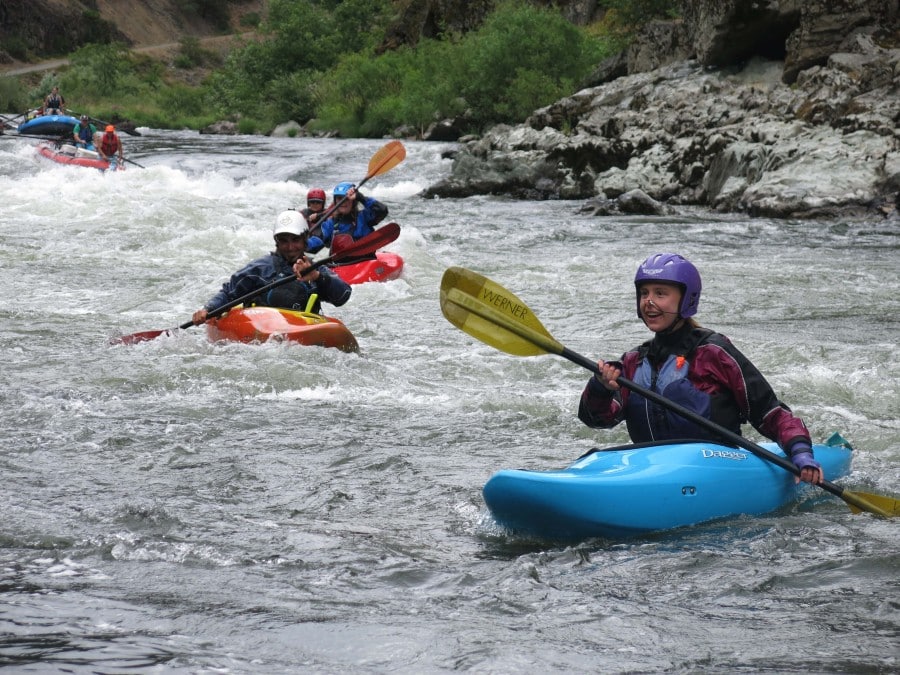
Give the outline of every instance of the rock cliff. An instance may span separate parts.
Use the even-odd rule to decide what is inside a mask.
[[[689,204],[774,217],[896,214],[900,189],[900,63],[897,0],[855,0],[763,2],[748,0],[685,0],[681,21],[651,23],[625,53],[599,66],[587,88],[534,113],[523,125],[494,127],[481,138],[464,143],[454,161],[451,177],[425,191],[424,196],[464,196],[482,193],[507,194],[528,199],[587,199],[589,208],[600,214],[631,210],[662,213],[673,206]]]

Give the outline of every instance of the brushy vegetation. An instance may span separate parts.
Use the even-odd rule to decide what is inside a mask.
[[[392,0],[271,0],[267,18],[257,26],[263,38],[233,51],[223,64],[194,39],[182,40],[175,68],[209,67],[213,72],[200,86],[189,86],[168,75],[162,63],[131,53],[121,44],[91,44],[71,55],[72,66],[57,75],[46,77],[25,96],[0,77],[0,109],[23,110],[41,100],[53,85],[59,85],[70,104],[99,118],[132,120],[135,124],[161,128],[199,128],[219,119],[234,119],[242,133],[264,133],[283,121],[294,120],[313,130],[335,132],[347,137],[384,137],[398,132],[421,133],[433,122],[451,118],[463,131],[477,133],[494,124],[519,122],[536,109],[576,91],[599,61],[623,48],[636,26],[652,18],[673,15],[676,0],[604,0],[607,11],[603,21],[588,27],[573,26],[557,10],[536,7],[524,0],[503,0],[480,28],[464,35],[444,34],[438,39],[423,39],[415,46],[377,53],[393,15]],[[222,4],[215,0],[184,0],[184,6],[220,21]]]

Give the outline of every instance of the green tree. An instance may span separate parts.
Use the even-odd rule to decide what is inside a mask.
[[[490,15],[481,29],[467,35],[459,46],[466,55],[459,88],[480,125],[524,119],[530,112],[572,92],[577,82],[589,73],[591,68],[608,53],[603,42],[591,38],[586,31],[572,24],[555,11],[507,2]]]

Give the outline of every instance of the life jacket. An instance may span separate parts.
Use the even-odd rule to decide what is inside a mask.
[[[316,294],[312,283],[296,280],[272,289],[263,296],[258,298],[257,305],[317,313],[321,313],[321,305]]]
[[[106,156],[111,156],[115,154],[119,148],[120,140],[114,132],[104,132],[101,142],[101,151]]]
[[[56,96],[50,95],[48,97],[46,107],[49,109],[54,109],[62,107],[62,101],[60,96]]]
[[[659,368],[655,367],[649,356],[649,342],[638,348],[639,362],[633,377],[634,382],[644,388],[653,391],[707,419],[712,419],[712,396],[699,390],[688,378],[690,370],[689,356],[712,331],[704,330],[689,332],[682,343],[676,346],[666,358]],[[632,441],[636,443],[663,440],[717,438],[714,434],[675,413],[668,408],[647,399],[633,390],[628,396],[625,413],[626,424]]]
[[[80,123],[76,126],[75,130],[77,134],[81,141],[87,144],[92,144],[93,138],[95,131],[90,124],[82,125]]]

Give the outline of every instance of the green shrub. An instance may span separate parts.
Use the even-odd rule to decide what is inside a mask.
[[[24,112],[32,107],[32,102],[18,81],[15,77],[0,77],[0,110],[10,112]]]
[[[217,64],[222,62],[218,55],[210,50],[203,48],[199,39],[192,37],[183,37],[179,42],[179,50],[174,60],[174,65],[179,68],[186,69],[194,68],[209,64]]]
[[[316,126],[337,128],[344,135],[382,136],[401,125],[411,125],[421,130],[434,121],[444,118],[462,119],[466,131],[475,131],[498,122],[522,120],[534,110],[572,92],[575,86],[609,51],[608,45],[567,21],[555,11],[507,2],[491,14],[483,26],[460,39],[439,41],[424,40],[414,49],[403,49],[377,56],[361,53],[345,55],[324,80]]]
[[[605,54],[605,44],[588,36],[586,31],[575,26],[553,11],[507,2],[491,14],[481,29],[466,36],[459,45],[466,57],[462,62],[459,88],[473,112],[473,121],[481,126],[507,121],[518,121],[534,110],[572,92],[575,83],[581,80]],[[525,93],[517,90],[522,86],[526,87]]]
[[[0,50],[6,51],[9,55],[15,59],[22,60],[27,60],[29,56],[29,51],[27,42],[20,35],[9,35],[0,42]]]
[[[260,15],[256,12],[249,12],[241,16],[239,23],[242,27],[251,28],[255,28],[259,26],[261,21]]]

